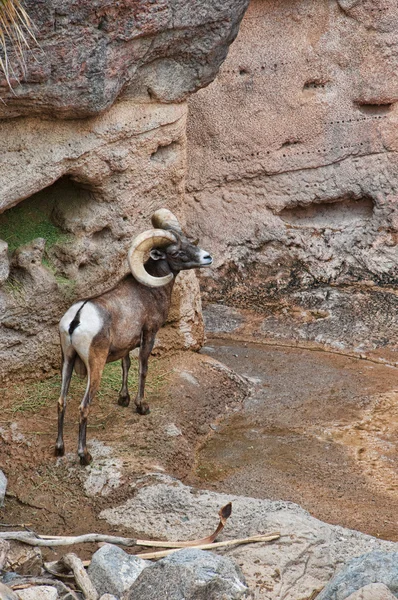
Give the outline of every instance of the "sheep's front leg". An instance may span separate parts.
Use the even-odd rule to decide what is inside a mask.
[[[128,375],[131,363],[129,353],[122,360],[122,387],[119,393],[118,404],[122,406],[128,406],[130,402],[130,396],[128,392]]]
[[[155,334],[142,331],[139,358],[139,374],[138,391],[135,400],[136,409],[139,414],[144,415],[150,413],[149,405],[143,401],[145,390],[145,384],[148,367],[148,360],[154,344],[155,338]]]
[[[80,413],[79,428],[78,453],[81,465],[85,466],[91,464],[92,458],[87,449],[86,442],[87,421],[89,412],[90,405],[95,395],[99,388],[104,367],[105,366],[108,353],[108,350],[99,352],[90,350],[88,364],[86,364],[88,376],[87,387],[82,401],[79,408]]]
[[[63,362],[62,367],[62,376],[61,391],[58,403],[58,435],[55,447],[55,456],[63,456],[65,451],[63,436],[64,417],[65,415],[67,399],[67,395],[69,388],[76,356],[76,353],[72,347],[64,353],[62,350],[62,358]]]

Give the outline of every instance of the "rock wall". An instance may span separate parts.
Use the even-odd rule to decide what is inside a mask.
[[[61,4],[56,0],[26,0],[26,7],[36,26],[39,46],[26,55],[26,73],[19,72],[14,62],[13,90],[8,89],[5,80],[0,81],[0,190],[0,380],[43,374],[59,366],[57,323],[65,308],[73,301],[106,290],[128,271],[126,253],[134,235],[150,227],[150,215],[159,207],[166,206],[175,212],[184,224],[184,199],[186,164],[186,96],[213,79],[236,34],[248,0],[203,0],[194,12],[180,0],[164,0],[160,2],[127,0],[120,2],[69,0]],[[199,348],[204,338],[199,291],[195,275],[191,272],[179,275],[169,322],[158,343],[163,348]]]
[[[189,138],[188,222],[217,258],[215,271],[202,277],[206,300],[264,312],[264,331],[269,320],[273,336],[319,341],[340,348],[373,349],[387,346],[396,351],[398,300],[396,290],[398,275],[398,80],[396,76],[398,50],[398,9],[396,4],[383,0],[357,2],[353,0],[281,0],[252,0],[237,38],[215,82],[190,100]]]

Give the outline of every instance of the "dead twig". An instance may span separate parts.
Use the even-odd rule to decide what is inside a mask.
[[[77,585],[82,592],[86,600],[98,600],[98,594],[91,581],[88,575],[80,558],[74,553],[70,553],[63,556],[61,562],[73,572]]]
[[[222,542],[205,544],[195,546],[196,549],[207,550],[212,550],[218,548],[224,548],[229,546],[262,542],[270,542],[280,538],[280,532],[270,533],[270,534],[245,538],[234,539]],[[182,548],[175,548],[167,550],[148,553],[141,553],[134,556],[144,559],[155,559],[162,558],[176,552]]]

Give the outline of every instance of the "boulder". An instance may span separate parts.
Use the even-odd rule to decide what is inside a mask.
[[[197,549],[191,548],[176,552],[144,570],[130,589],[126,600],[154,600],[160,598],[171,600],[225,600],[236,600],[247,597],[249,591],[244,578],[240,570],[231,559]]]
[[[99,594],[103,594],[108,593],[120,596],[131,587],[143,569],[152,563],[141,559],[128,554],[118,547],[111,544],[105,544],[93,555],[91,563],[88,569],[88,574],[95,587]]]
[[[393,596],[398,597],[398,552],[392,552],[374,551],[353,559],[346,564],[332,579],[316,599],[319,600],[346,600],[350,595],[355,593],[362,588],[374,583],[379,583],[383,584],[392,592]],[[375,596],[371,599],[375,600]]]
[[[51,586],[44,585],[42,586],[32,586],[25,589],[18,590],[17,594],[19,599],[20,600],[58,600],[59,596],[58,595],[57,589]]]

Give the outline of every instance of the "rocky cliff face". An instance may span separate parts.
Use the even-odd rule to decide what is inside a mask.
[[[263,311],[273,334],[363,350],[395,344],[397,327],[398,233],[398,81],[397,76],[398,10],[395,4],[384,0],[357,2],[352,0],[292,1],[252,0],[239,34],[215,82],[190,100],[189,142],[188,221],[218,258],[216,277],[204,280],[207,300]]]
[[[195,11],[179,0],[106,2],[27,0],[26,6],[36,24],[40,47],[27,56],[27,71],[11,92],[2,80],[0,85],[0,171],[0,379],[48,372],[59,365],[57,323],[65,308],[74,300],[97,293],[109,287],[127,272],[126,252],[134,235],[150,227],[150,216],[158,207],[167,206],[184,221],[184,196],[186,165],[186,106],[184,98],[213,79],[237,30],[248,0],[215,1],[206,0],[197,4]],[[169,320],[159,343],[164,347],[199,347],[204,337],[197,281],[193,273],[180,275]]]

